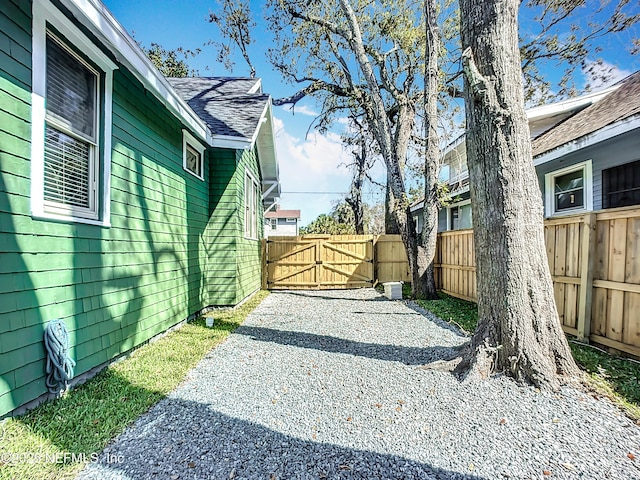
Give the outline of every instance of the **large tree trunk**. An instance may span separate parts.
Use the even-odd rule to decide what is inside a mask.
[[[520,0],[460,0],[461,32],[465,78],[465,97],[467,128],[466,141],[474,224],[479,320],[479,326],[458,369],[464,373],[474,370],[486,375],[496,371],[504,371],[519,381],[528,382],[542,388],[558,388],[562,380],[578,372],[559,321],[544,244],[541,194],[532,161],[530,135],[524,105],[518,38],[517,17]]]
[[[362,133],[359,139],[360,152],[354,150],[353,154],[355,161],[355,167],[349,196],[345,200],[351,208],[354,215],[355,233],[359,235],[364,235],[364,216],[362,200],[362,189],[366,174],[367,166],[367,146],[365,138]]]
[[[437,192],[437,188],[440,160],[439,138],[437,128],[437,107],[439,86],[438,71],[438,63],[440,43],[437,21],[437,11],[436,0],[425,0],[424,4],[426,23],[425,27],[426,39],[426,52],[424,96],[425,130],[425,161],[424,174],[425,184],[423,214],[424,222],[417,253],[417,271],[413,275],[413,293],[416,298],[437,299],[437,295],[434,272],[434,260],[436,248],[439,200]]]

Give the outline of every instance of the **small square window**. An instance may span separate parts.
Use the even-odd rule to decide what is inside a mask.
[[[277,228],[277,219],[270,219],[270,225],[272,230],[276,230]]]
[[[545,175],[545,211],[547,216],[551,216],[559,214],[592,210],[592,177],[591,160],[585,162],[552,172]]]
[[[187,131],[183,129],[183,168],[190,173],[200,179],[204,181],[204,157],[205,147],[200,144],[198,140]]]

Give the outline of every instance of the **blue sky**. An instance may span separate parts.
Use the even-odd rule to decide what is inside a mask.
[[[276,146],[280,169],[283,194],[281,198],[281,209],[300,209],[302,214],[302,224],[306,225],[320,214],[329,212],[333,201],[338,200],[344,196],[325,193],[310,193],[302,194],[293,192],[348,192],[351,178],[346,164],[350,161],[350,154],[342,148],[338,134],[329,132],[323,135],[313,131],[307,132],[319,107],[308,101],[303,101],[295,108],[295,114],[282,107],[274,107]],[[247,76],[248,70],[245,64],[238,60],[232,74],[216,63],[214,49],[203,45],[210,40],[217,40],[217,27],[207,22],[209,12],[217,6],[215,0],[102,0],[115,17],[135,39],[147,46],[154,42],[168,49],[182,47],[191,49],[202,48],[202,53],[188,62],[203,76],[222,76],[226,75]],[[259,77],[263,78],[263,90],[276,98],[293,94],[295,87],[284,83],[265,60],[264,51],[268,45],[270,36],[264,24],[258,20],[254,36],[258,40],[253,47],[253,58]],[[639,35],[637,26],[634,33],[627,32],[614,38],[607,38],[601,45],[603,50],[598,56],[613,67],[618,77],[622,77],[640,69],[640,59],[627,53],[634,34]],[[366,187],[365,202],[383,201],[382,193],[374,187]],[[380,180],[384,179],[384,169],[379,165],[374,168],[374,176]],[[547,74],[552,76],[556,73],[551,65]],[[258,12],[263,2],[254,1]],[[585,78],[577,78],[576,82],[581,86]],[[522,27],[528,26],[524,21]]]

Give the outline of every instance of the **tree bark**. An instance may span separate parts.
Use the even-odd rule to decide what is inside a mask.
[[[486,375],[502,370],[519,381],[531,383],[541,388],[557,389],[564,380],[578,373],[558,317],[543,236],[542,198],[532,160],[530,136],[524,103],[518,36],[517,16],[520,0],[460,0],[460,9],[467,129],[466,142],[474,225],[478,299],[479,326],[458,369],[463,375],[473,371]]]
[[[425,157],[424,174],[425,184],[423,210],[423,228],[419,239],[417,253],[417,271],[413,276],[413,293],[416,298],[437,299],[437,295],[434,272],[434,260],[436,248],[439,200],[437,192],[437,186],[440,162],[440,155],[439,138],[437,128],[437,107],[439,87],[438,70],[438,63],[440,44],[440,39],[437,21],[437,11],[436,0],[424,0],[425,16],[426,52],[424,96],[425,130]]]
[[[366,175],[366,171],[368,166],[367,161],[367,144],[363,133],[361,132],[358,142],[359,142],[360,151],[354,151],[353,154],[355,161],[354,170],[354,174],[349,195],[345,200],[349,205],[353,211],[355,228],[356,235],[364,235],[364,216],[362,200],[362,189]]]

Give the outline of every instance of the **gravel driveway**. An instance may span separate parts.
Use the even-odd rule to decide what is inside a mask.
[[[462,383],[449,373],[421,368],[424,363],[446,357],[466,340],[456,329],[399,301],[389,301],[370,288],[365,290],[272,293],[224,343],[209,353],[189,375],[185,383],[138,420],[108,447],[100,463],[91,464],[78,476],[82,479],[433,479],[640,479],[640,429],[608,402],[568,387],[556,394],[541,393],[532,388],[519,387],[504,377]]]

